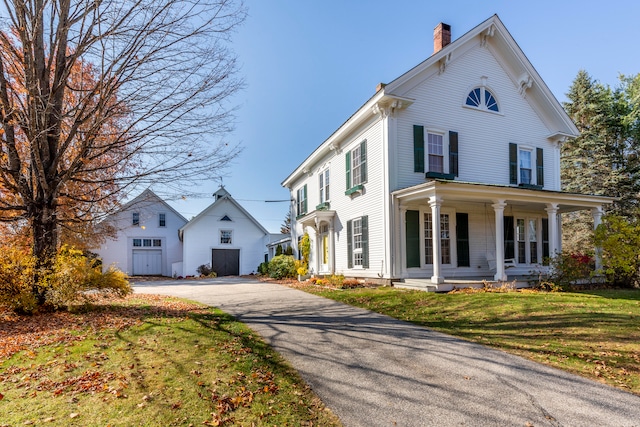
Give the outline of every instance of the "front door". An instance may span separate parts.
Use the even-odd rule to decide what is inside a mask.
[[[320,234],[320,267],[320,272],[329,272],[329,239],[328,226],[323,224],[320,228],[321,233]]]

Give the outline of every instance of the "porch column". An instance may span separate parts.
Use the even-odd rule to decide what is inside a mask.
[[[433,255],[433,274],[431,278],[432,283],[438,284],[439,283],[443,283],[444,279],[441,274],[441,233],[440,214],[440,210],[442,199],[436,196],[429,197],[429,206],[431,207],[432,215],[432,233]]]
[[[502,281],[507,281],[507,276],[505,271],[504,262],[505,257],[504,254],[504,209],[506,206],[505,200],[496,200],[492,207],[494,208],[495,216],[496,244],[496,269],[495,280]]]
[[[332,217],[329,222],[329,226],[328,231],[329,234],[328,239],[329,240],[328,245],[329,245],[328,252],[328,266],[330,274],[335,274],[334,267],[334,263],[335,253],[334,249],[335,245],[334,228],[334,220]]]
[[[594,231],[601,223],[601,219],[603,214],[602,207],[598,207],[593,209],[592,209],[591,213],[594,221]],[[602,248],[596,245],[595,250],[595,267],[596,271],[601,270],[602,268]]]
[[[406,263],[407,265],[406,242],[407,237],[406,232],[406,216],[407,208],[401,206],[399,209],[400,217],[400,221],[397,222],[400,224],[400,242],[397,248],[397,250],[400,254],[399,258],[401,265],[400,264],[401,277],[407,277]]]
[[[557,225],[558,223],[558,203],[549,203],[545,209],[548,214],[548,227],[549,255],[552,259],[559,252],[558,247],[558,229]]]

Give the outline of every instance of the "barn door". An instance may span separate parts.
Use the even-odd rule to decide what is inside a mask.
[[[240,249],[212,249],[212,260],[211,264],[212,270],[216,272],[219,277],[221,276],[240,275],[239,262]]]
[[[133,250],[133,275],[162,275],[162,250]]]

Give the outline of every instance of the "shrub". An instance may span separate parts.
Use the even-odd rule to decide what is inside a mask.
[[[283,249],[281,244],[278,244],[276,247],[275,256],[282,255],[283,253]]]
[[[200,276],[208,276],[210,277],[212,273],[216,274],[215,273],[211,268],[212,267],[208,264],[204,264],[199,266],[196,270]],[[212,276],[214,277],[218,276],[216,275],[217,276]]]
[[[296,277],[297,272],[296,271],[294,258],[292,256],[282,255],[273,257],[269,264],[269,276],[275,279],[292,278]]]
[[[82,298],[86,292],[91,291],[116,295],[121,297],[131,293],[132,289],[124,273],[112,266],[101,272],[101,264],[96,263],[95,259],[85,256],[81,251],[63,246],[59,252],[55,261],[52,272],[41,279],[39,286],[46,287],[46,304],[56,309],[64,308]]]
[[[295,269],[298,275],[301,276],[306,276],[308,273],[308,269],[307,267],[302,260],[295,260]]]
[[[302,257],[302,260],[306,267],[308,268],[311,244],[309,234],[305,233],[301,239],[300,241],[299,248],[300,253]]]
[[[359,280],[355,279],[344,279],[341,286],[342,289],[351,289],[361,287],[362,285]]]
[[[637,287],[640,282],[640,212],[636,212],[636,217],[628,219],[615,215],[605,215],[602,222],[595,231],[595,244],[602,248],[603,270],[609,281],[616,285],[628,287]]]
[[[289,255],[292,256],[293,254],[293,247],[291,246],[287,246],[287,247],[284,252],[285,255]]]
[[[34,288],[35,258],[29,253],[27,249],[19,249],[15,247],[0,247],[0,304],[5,305],[16,311],[26,313],[31,313],[37,309],[37,302],[33,292]]]
[[[269,275],[269,263],[267,262],[263,262],[258,266],[257,270],[260,275]]]
[[[549,273],[539,274],[538,280],[533,283],[535,289],[553,291],[558,291],[569,290],[579,282],[592,279],[595,265],[593,257],[587,254],[569,253],[563,252],[550,259],[548,263],[550,268]]]

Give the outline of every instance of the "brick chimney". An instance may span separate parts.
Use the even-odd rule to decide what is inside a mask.
[[[450,25],[444,23],[440,23],[435,27],[434,32],[434,54],[441,50],[451,42],[451,29]]]

